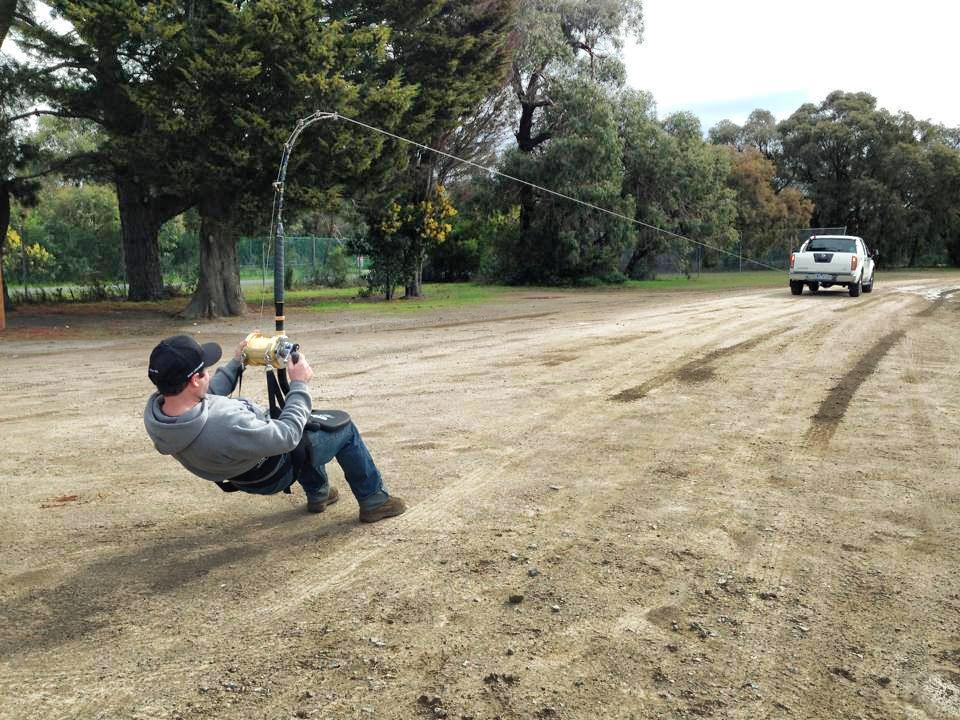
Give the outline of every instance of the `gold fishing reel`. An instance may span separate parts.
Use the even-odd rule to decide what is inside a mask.
[[[246,338],[246,345],[243,351],[243,365],[264,366],[271,366],[278,369],[285,368],[291,355],[299,349],[299,345],[291,342],[285,335],[265,336],[260,331],[253,331]]]

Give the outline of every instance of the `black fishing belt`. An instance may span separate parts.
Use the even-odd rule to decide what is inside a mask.
[[[307,437],[305,432],[299,444],[293,451],[279,455],[262,458],[255,466],[242,474],[223,481],[215,481],[219,488],[225,492],[244,491],[248,492],[272,486],[292,468],[294,472],[294,478],[298,477],[301,469],[309,459],[307,448]],[[283,492],[290,493],[289,487],[283,488]]]
[[[294,465],[290,452],[285,454],[263,458],[251,469],[241,474],[224,481],[216,481],[218,486],[226,492],[234,492],[239,490],[248,491],[262,489],[273,485]]]

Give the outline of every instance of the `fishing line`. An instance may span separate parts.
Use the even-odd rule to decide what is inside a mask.
[[[459,157],[362,122],[336,113],[321,113],[326,117],[343,120],[395,139],[435,153],[486,172],[530,187],[545,193],[579,204],[583,206],[655,231],[692,244],[716,251],[765,268],[778,271],[783,269],[723,249],[644,222],[617,212],[579,199],[551,189]]]

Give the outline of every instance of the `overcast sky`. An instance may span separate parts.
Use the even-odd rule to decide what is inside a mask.
[[[810,0],[786,2],[779,0],[726,0],[704,2],[689,0],[644,0],[645,31],[642,44],[627,49],[626,58],[629,85],[652,92],[661,118],[676,110],[688,110],[700,117],[704,132],[724,118],[741,124],[755,107],[769,110],[781,121],[805,102],[820,103],[832,90],[866,91],[878,98],[878,105],[894,112],[904,110],[919,118],[960,127],[960,4],[953,0],[873,0]]]

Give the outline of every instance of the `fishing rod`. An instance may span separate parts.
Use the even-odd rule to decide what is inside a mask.
[[[285,270],[285,243],[283,219],[285,180],[292,151],[304,129],[318,121],[338,118],[337,113],[317,112],[307,117],[300,119],[284,145],[277,180],[273,183],[274,195],[270,235],[274,248],[274,286],[275,334],[271,336],[264,335],[258,330],[247,335],[243,359],[245,365],[265,365],[271,418],[278,418],[290,389],[286,369],[288,360],[296,363],[299,359],[299,344],[292,342],[285,332],[284,290]]]

